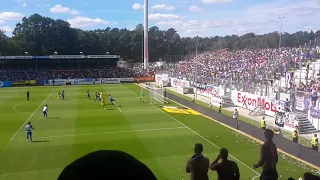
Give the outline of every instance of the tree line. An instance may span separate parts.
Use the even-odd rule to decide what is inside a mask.
[[[34,14],[30,16],[22,18],[22,22],[17,23],[11,37],[6,36],[4,31],[0,31],[0,51],[3,56],[18,55],[25,55],[26,52],[33,56],[46,55],[51,55],[55,52],[62,55],[75,54],[82,52],[85,54],[102,54],[108,53],[119,55],[125,59],[137,62],[141,61],[143,50],[143,25],[139,23],[134,30],[111,28],[91,30],[84,30],[72,28],[68,22],[60,19],[56,20],[48,17],[44,17],[38,14]],[[227,48],[231,50],[250,48],[277,48],[279,45],[279,36],[278,32],[274,32],[262,35],[257,35],[250,33],[240,36],[234,35],[221,37],[217,36],[211,37],[181,37],[176,30],[172,28],[165,30],[160,30],[157,26],[149,27],[149,57],[150,61],[156,61],[162,58],[166,55],[187,55],[196,51],[196,47],[200,52]],[[281,45],[287,47],[297,47],[301,45],[311,45],[320,44],[320,30],[313,32],[300,31],[292,34],[286,33],[282,33],[282,41]]]

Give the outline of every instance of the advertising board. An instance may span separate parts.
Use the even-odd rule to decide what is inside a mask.
[[[134,82],[134,78],[130,77],[131,78],[119,78],[120,80],[120,82]]]
[[[93,79],[91,78],[88,78],[84,79],[72,79],[71,82],[72,85],[76,84],[83,85],[88,85],[93,84]]]
[[[276,111],[276,106],[275,101],[269,98],[267,98],[263,96],[256,96],[258,95],[243,92],[234,90],[232,90],[231,93],[231,99],[234,104],[240,107],[246,108],[247,109],[252,110],[260,104],[262,104],[263,105],[265,110],[265,114],[269,116],[274,116]]]
[[[120,79],[118,78],[102,78],[99,80],[97,80],[101,82],[101,84],[119,84],[120,83]]]
[[[46,85],[58,85],[56,86],[62,85],[66,85],[67,81],[68,80],[62,79],[56,79],[52,80],[48,80],[47,84],[43,84]]]
[[[147,82],[154,81],[154,77],[136,77],[135,76],[134,81],[139,82]]]

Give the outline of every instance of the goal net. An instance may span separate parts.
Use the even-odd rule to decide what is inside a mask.
[[[161,88],[154,87],[150,86],[145,87],[149,90],[150,94],[150,104],[164,104],[169,103],[165,100],[164,95],[164,90]]]

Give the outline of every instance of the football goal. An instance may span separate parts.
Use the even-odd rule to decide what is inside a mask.
[[[165,100],[164,94],[164,92],[163,88],[159,88],[152,85],[147,85],[144,90],[149,92],[150,96],[149,100],[150,104],[165,104],[169,103]],[[141,93],[143,93],[143,87],[141,90]]]

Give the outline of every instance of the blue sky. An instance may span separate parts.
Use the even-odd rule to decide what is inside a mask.
[[[283,30],[290,33],[301,30],[305,31],[316,30],[320,29],[320,0],[149,0],[149,26],[157,25],[160,29],[175,28],[181,36],[204,36],[227,35],[235,34],[240,35],[250,32],[261,34],[280,30],[280,21],[279,17],[284,17],[283,22]],[[39,0],[0,0],[0,29],[4,29],[9,36],[17,23],[24,16],[28,16],[36,13],[57,19],[58,18],[66,20],[74,27],[85,29],[91,29],[113,27],[133,29],[139,23],[143,23],[143,0]]]

